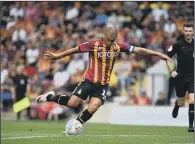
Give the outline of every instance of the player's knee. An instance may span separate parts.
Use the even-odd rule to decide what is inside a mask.
[[[194,93],[190,93],[189,96],[189,102],[190,104],[194,104]]]
[[[98,104],[92,104],[88,106],[88,110],[92,115],[94,113],[99,109],[100,105]]]

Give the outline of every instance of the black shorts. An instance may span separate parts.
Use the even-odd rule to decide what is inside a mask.
[[[94,83],[86,79],[84,80],[80,83],[78,85],[75,89],[72,94],[73,95],[77,96],[84,100],[86,100],[89,96],[89,98],[94,97],[95,97],[99,98],[102,102],[103,105],[104,103],[104,102],[106,99],[106,94],[108,87],[108,85],[103,85],[96,83]]]
[[[194,77],[193,75],[189,76],[184,76],[186,77],[182,76],[179,76],[179,75],[175,78],[174,83],[177,97],[185,97],[187,90],[188,92],[189,93],[194,93]]]

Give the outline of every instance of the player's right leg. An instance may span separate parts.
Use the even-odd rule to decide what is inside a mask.
[[[182,107],[184,104],[185,100],[185,96],[187,89],[187,87],[183,78],[179,76],[175,78],[175,87],[177,98],[176,103],[175,101],[175,105],[172,112],[172,117],[175,118],[178,116],[179,107]]]
[[[99,108],[103,104],[101,99],[98,98],[100,97],[92,97],[89,102],[88,108],[81,113],[77,118],[78,121],[81,121],[79,122],[83,124],[88,121]]]
[[[108,87],[108,85],[105,85],[103,86],[99,84],[92,83],[90,84],[91,86],[92,92],[90,98],[88,106],[88,108],[80,114],[77,118],[77,120],[81,122],[83,124],[88,121],[99,108],[103,105],[105,100],[106,100],[106,94]]]

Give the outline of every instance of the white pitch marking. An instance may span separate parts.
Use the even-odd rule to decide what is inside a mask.
[[[0,138],[3,139],[25,139],[38,138],[43,138],[56,137],[60,137],[58,136],[26,136],[22,137],[12,137]]]
[[[81,136],[82,138],[82,136],[97,137],[117,137],[115,136],[124,137],[142,137],[145,136],[143,137],[150,136],[154,136],[154,137],[158,136],[162,136],[162,135],[77,135],[80,137]],[[6,140],[13,139],[24,139],[39,138],[45,138],[54,137],[52,138],[59,137],[63,137],[61,136],[52,136],[46,135],[48,136],[31,136],[17,137],[10,137],[0,138],[3,139],[8,139]],[[189,137],[187,136],[174,136],[168,135],[164,135],[163,136],[174,137]]]

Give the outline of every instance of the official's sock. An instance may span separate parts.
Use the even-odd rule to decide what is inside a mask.
[[[189,104],[189,109],[188,113],[189,117],[189,127],[193,127],[194,117],[194,104]]]
[[[67,104],[70,98],[70,96],[66,95],[58,95],[54,96],[50,94],[47,96],[47,101],[52,102],[56,102],[58,104],[62,105],[67,106]]]
[[[21,112],[18,112],[17,115],[17,120],[20,120],[21,118]]]
[[[180,106],[178,106],[177,101],[176,99],[175,104],[175,108],[178,109],[179,109]]]
[[[94,114],[91,114],[87,109],[81,113],[77,118],[77,120],[81,122],[83,124],[90,119],[93,115]]]

